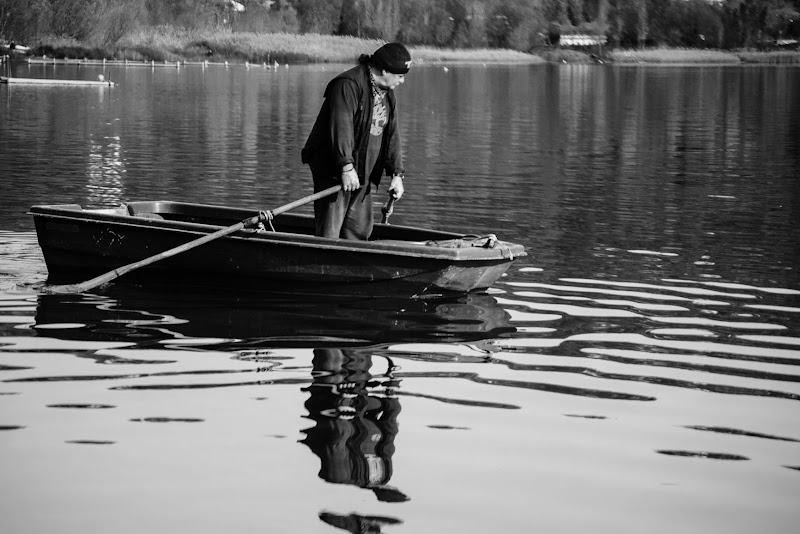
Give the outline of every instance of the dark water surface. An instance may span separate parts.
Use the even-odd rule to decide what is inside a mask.
[[[34,204],[72,203],[108,207],[132,200],[165,199],[271,209],[312,192],[298,154],[319,107],[324,84],[344,66],[237,67],[123,68],[17,66],[15,76],[94,78],[100,73],[120,84],[113,88],[0,86],[0,532],[173,532],[664,532],[794,533],[800,517],[800,129],[800,69],[793,67],[452,66],[416,68],[398,92],[407,154],[407,194],[396,206],[391,222],[498,236],[525,245],[529,251],[489,293],[440,300],[344,299],[112,284],[86,295],[40,295],[47,276],[27,209]]]

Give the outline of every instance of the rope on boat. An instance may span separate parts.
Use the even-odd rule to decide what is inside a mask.
[[[258,215],[259,221],[257,229],[257,232],[262,232],[267,231],[263,224],[266,220],[272,232],[276,232],[272,222],[274,218],[273,212],[270,210],[260,210]]]

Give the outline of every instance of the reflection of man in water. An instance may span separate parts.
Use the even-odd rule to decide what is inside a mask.
[[[395,450],[394,441],[398,430],[397,417],[401,408],[398,400],[391,391],[398,383],[390,376],[393,368],[390,360],[387,375],[374,378],[369,371],[372,365],[372,355],[353,349],[315,349],[313,361],[314,380],[307,390],[311,393],[305,405],[315,426],[304,431],[306,437],[303,441],[321,460],[320,478],[332,483],[349,484],[371,489],[379,500],[386,502],[400,502],[408,500],[407,496],[386,484],[392,476],[392,456]]]
[[[355,514],[346,515],[339,515],[327,512],[322,512],[319,519],[330,525],[345,530],[354,534],[380,534],[382,526],[390,526],[400,524],[403,522],[395,518],[380,516],[363,516]]]

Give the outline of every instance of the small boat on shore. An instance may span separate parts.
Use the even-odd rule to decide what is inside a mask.
[[[242,229],[215,241],[152,264],[129,276],[138,280],[155,279],[215,285],[236,285],[254,289],[315,291],[330,288],[356,294],[403,294],[415,296],[468,292],[487,289],[502,276],[516,258],[527,255],[522,245],[499,241],[494,235],[474,236],[400,225],[376,224],[370,241],[333,239],[314,236],[314,217],[302,214],[282,214],[268,222],[268,228]],[[78,205],[39,205],[30,209],[50,277],[82,279],[153,256],[219,230],[254,214],[250,210],[220,206],[166,201],[130,202],[112,209],[84,209]]]
[[[6,77],[0,77],[0,83],[26,85],[64,85],[99,86],[116,86],[115,82],[100,79],[96,80],[64,79],[30,78]]]

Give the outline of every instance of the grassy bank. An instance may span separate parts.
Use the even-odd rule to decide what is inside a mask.
[[[373,52],[383,41],[317,34],[255,33],[222,31],[191,31],[167,27],[149,27],[128,34],[112,47],[91,47],[71,39],[49,38],[32,48],[33,55],[61,58],[111,59],[141,61],[232,61],[258,63],[354,63],[360,54]],[[417,64],[445,62],[502,63],[591,63],[596,62],[624,64],[731,64],[754,63],[777,64],[800,64],[800,51],[731,51],[667,48],[639,50],[596,50],[591,54],[577,50],[557,48],[542,49],[530,54],[504,49],[447,49],[422,46],[410,48]]]
[[[618,64],[732,64],[751,63],[774,64],[800,64],[800,51],[729,51],[690,49],[657,48],[659,49],[635,50],[616,50],[609,53],[611,61]]]
[[[225,31],[190,31],[165,27],[143,29],[125,36],[114,47],[90,47],[73,40],[54,38],[46,39],[32,50],[34,55],[62,58],[74,58],[161,61],[217,61],[226,60],[256,63],[273,62],[297,64],[302,63],[354,63],[361,54],[370,53],[383,44],[383,41],[317,34],[255,33],[236,33]],[[511,50],[483,49],[457,50],[440,49],[431,47],[411,47],[413,57],[418,63],[435,62],[542,62],[540,57]]]
[[[549,63],[595,63],[672,65],[677,64],[717,65],[734,64],[800,64],[800,51],[756,51],[750,50],[730,51],[695,49],[667,48],[660,48],[641,50],[597,50],[592,54],[578,50],[556,48],[543,50],[539,54]]]

